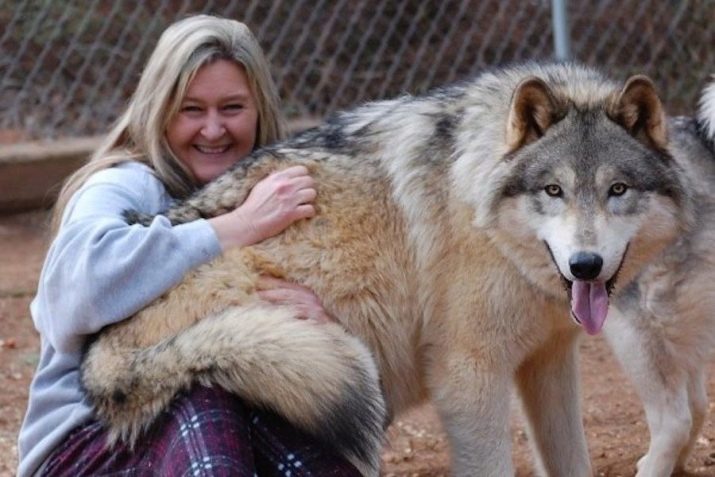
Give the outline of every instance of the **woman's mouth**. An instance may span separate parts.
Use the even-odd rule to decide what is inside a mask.
[[[193,147],[198,151],[203,154],[221,154],[226,152],[231,148],[231,144],[216,146],[211,146],[201,145],[195,144]]]

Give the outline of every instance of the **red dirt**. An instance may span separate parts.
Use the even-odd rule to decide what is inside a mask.
[[[0,275],[0,349],[0,424],[0,476],[14,475],[17,462],[16,437],[26,407],[28,386],[38,359],[39,340],[30,320],[28,307],[34,293],[44,253],[43,232],[46,214],[36,213],[0,216],[0,261],[2,268]],[[626,380],[602,339],[597,337],[583,339],[581,358],[584,420],[596,476],[629,476],[634,474],[635,464],[647,447],[648,435],[643,412],[633,388]],[[389,441],[383,454],[384,476],[419,477],[447,476],[449,466],[446,441],[432,407],[426,405],[398,418],[389,430]],[[715,403],[710,403],[710,414],[689,465],[689,476],[715,477]],[[513,426],[514,459],[518,477],[535,476],[529,444],[516,403]],[[709,396],[715,396],[715,380],[710,379]],[[715,375],[715,362],[710,367],[710,376]]]

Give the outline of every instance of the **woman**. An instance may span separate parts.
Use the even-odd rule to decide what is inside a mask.
[[[178,397],[131,449],[121,444],[109,450],[105,445],[107,431],[95,418],[80,386],[79,366],[88,338],[103,327],[130,317],[180,281],[185,273],[233,247],[251,245],[279,233],[295,221],[314,216],[315,183],[302,166],[275,173],[257,184],[241,206],[222,216],[172,227],[166,218],[159,216],[147,227],[126,225],[121,213],[128,208],[154,214],[216,177],[256,148],[283,137],[276,89],[261,49],[246,26],[236,21],[200,15],[177,22],[164,32],[146,66],[130,104],[92,159],[68,180],[58,198],[53,217],[54,240],[48,252],[31,312],[41,338],[41,358],[31,386],[28,410],[19,437],[19,475],[99,475],[117,472],[132,475],[359,475],[351,465],[276,416],[247,408],[239,399],[218,388],[196,386]],[[321,321],[329,319],[312,291],[272,279],[262,297],[277,303],[289,303],[302,309],[304,317]]]

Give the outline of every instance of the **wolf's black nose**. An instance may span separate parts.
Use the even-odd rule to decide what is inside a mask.
[[[583,280],[593,280],[600,274],[603,264],[603,260],[601,256],[597,254],[589,252],[578,252],[571,256],[569,260],[569,265],[571,272],[575,278]]]

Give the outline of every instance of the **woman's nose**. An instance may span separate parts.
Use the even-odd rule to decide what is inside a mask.
[[[211,113],[207,114],[205,122],[202,128],[201,133],[206,139],[211,140],[215,140],[221,138],[224,134],[226,130],[222,120],[219,115],[209,112]]]

